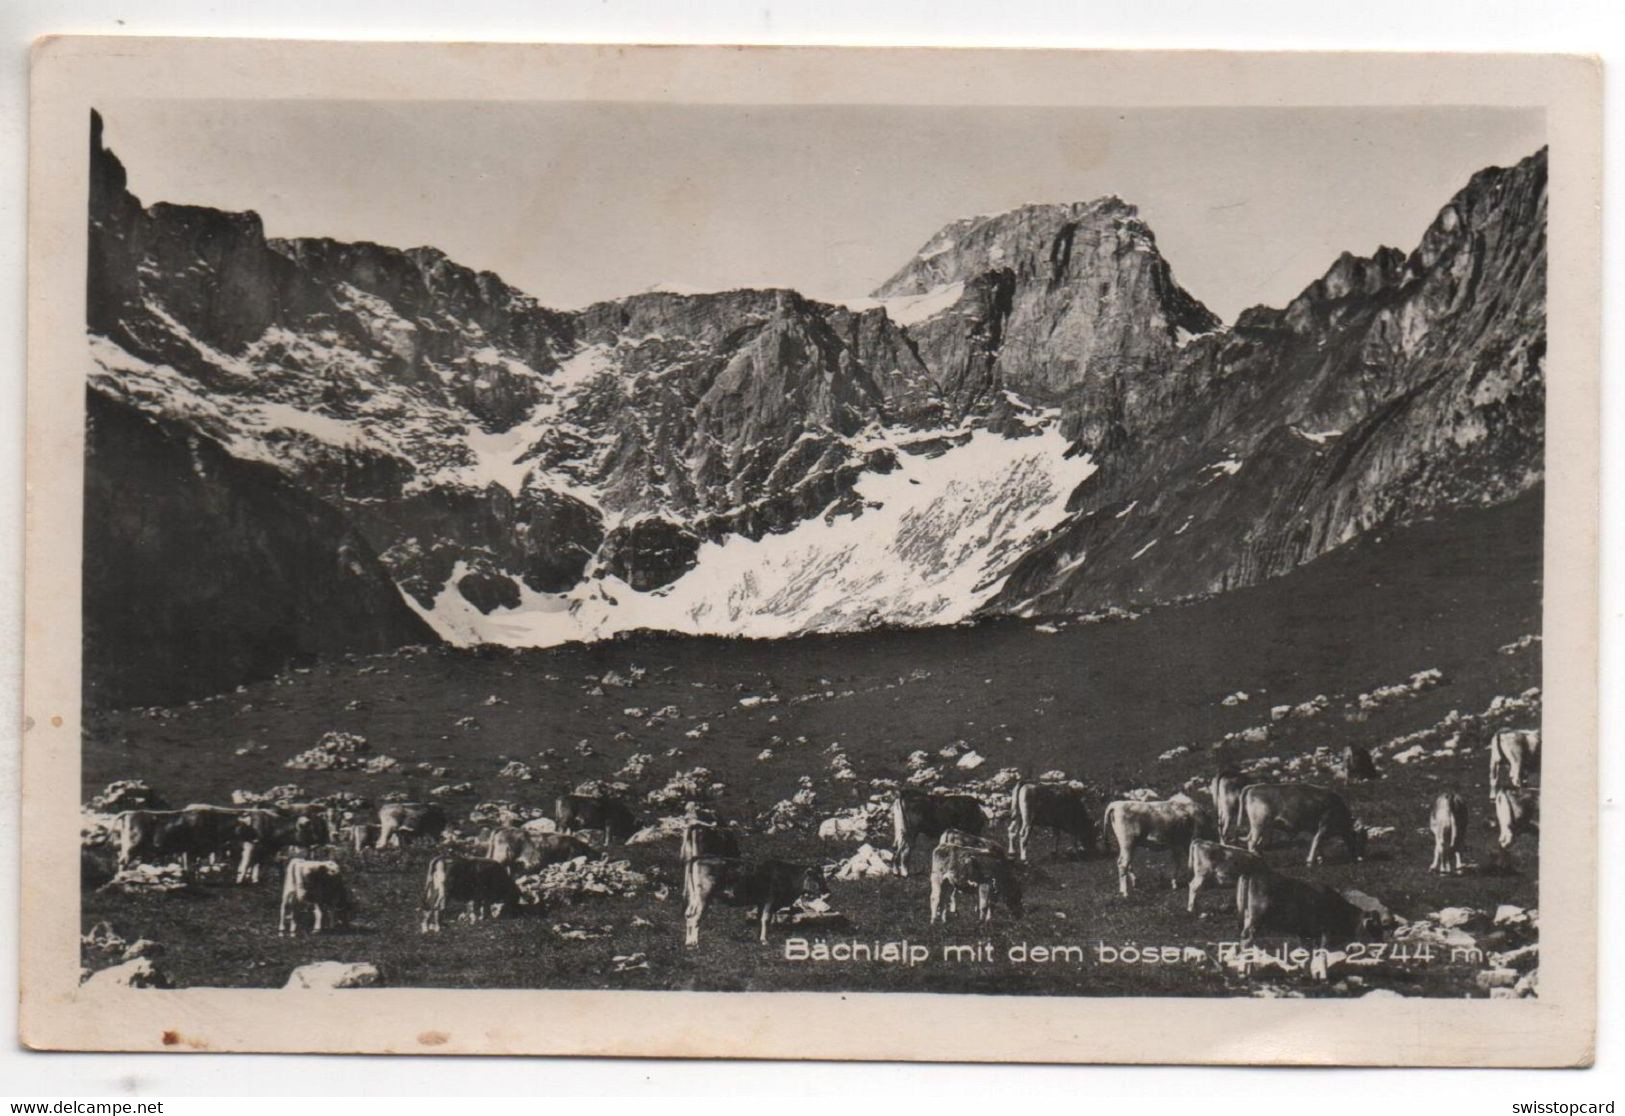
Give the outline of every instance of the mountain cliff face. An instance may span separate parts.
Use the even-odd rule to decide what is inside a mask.
[[[335,510],[293,485],[271,466],[239,460],[183,424],[161,421],[93,390],[88,396],[84,563],[84,634],[86,699],[90,704],[167,703],[214,693],[319,656],[386,651],[405,644],[439,642],[429,625],[411,612],[369,547]]]
[[[1063,613],[1216,591],[1282,572],[1377,525],[1513,496],[1540,481],[1543,406],[1545,154],[1473,177],[1413,252],[1342,258],[1285,309],[1252,309],[1227,328],[1179,285],[1134,208],[1117,199],[1031,207],[947,225],[870,298],[833,306],[785,290],[642,294],[561,313],[432,249],[265,237],[258,216],[136,200],[96,124],[91,141],[91,391],[208,439],[237,461],[263,465],[338,517],[388,572],[407,605],[449,640],[546,644],[640,627],[770,636],[871,626],[955,622],[975,612]]]
[[[1075,496],[1073,520],[1020,562],[988,610],[1045,613],[1217,592],[1285,572],[1379,525],[1403,523],[1453,508],[1502,503],[1540,483],[1543,465],[1544,413],[1546,160],[1543,151],[1511,168],[1482,171],[1443,209],[1412,254],[1385,248],[1368,260],[1345,255],[1285,308],[1246,310],[1233,328],[1193,341],[1176,375],[1193,383],[1203,405],[1168,414],[1132,451],[1102,453],[1100,475]]]

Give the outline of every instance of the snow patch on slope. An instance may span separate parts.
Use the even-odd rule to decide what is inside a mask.
[[[866,475],[855,488],[865,507],[859,515],[826,513],[785,532],[753,540],[738,536],[702,545],[695,568],[672,585],[642,594],[614,577],[593,578],[564,594],[540,594],[521,586],[521,606],[483,616],[456,591],[456,574],[429,609],[418,610],[450,642],[548,646],[572,640],[595,640],[635,628],[770,638],[820,631],[857,630],[885,623],[916,627],[961,621],[1001,588],[1008,570],[1038,536],[1065,521],[1068,495],[1096,469],[1088,456],[1065,457],[1069,444],[1054,426],[1037,435],[1012,440],[982,429],[934,460],[902,454],[893,473]]]

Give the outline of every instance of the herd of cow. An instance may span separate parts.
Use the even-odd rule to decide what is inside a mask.
[[[1173,888],[1188,887],[1188,910],[1207,885],[1233,886],[1242,941],[1275,934],[1332,946],[1381,935],[1373,914],[1331,887],[1290,877],[1270,868],[1257,851],[1272,834],[1309,835],[1308,866],[1321,862],[1327,842],[1338,841],[1352,860],[1364,857],[1367,833],[1342,796],[1330,788],[1301,782],[1255,783],[1231,770],[1212,777],[1209,804],[1180,794],[1166,800],[1116,799],[1099,814],[1086,791],[1073,784],[1019,782],[1010,793],[1007,846],[984,837],[990,821],[981,801],[971,795],[905,790],[892,803],[894,873],[907,877],[919,842],[936,842],[930,853],[930,918],[935,923],[954,913],[958,893],[974,894],[978,918],[990,922],[997,901],[1019,918],[1023,909],[1020,876],[1034,830],[1048,829],[1089,853],[1107,833],[1116,847],[1119,890],[1126,897],[1135,886],[1134,855],[1141,848],[1162,849],[1170,856]],[[286,856],[278,931],[296,934],[307,911],[314,932],[347,925],[353,905],[340,863],[311,855],[325,846],[388,849],[416,841],[440,842],[450,831],[450,819],[438,804],[391,803],[380,806],[375,823],[321,804],[247,808],[194,805],[178,810],[128,810],[112,825],[120,871],[140,861],[178,861],[187,876],[204,859],[235,858],[237,883],[258,883],[265,866]],[[520,901],[519,877],[595,854],[580,834],[601,833],[604,849],[637,830],[635,811],[619,799],[569,794],[558,796],[550,824],[505,825],[480,836],[479,857],[444,845],[430,861],[424,882],[420,929],[438,932],[445,910],[462,911],[472,920],[494,917]],[[696,946],[704,912],[719,903],[750,908],[765,943],[773,915],[802,901],[829,897],[824,868],[742,856],[740,827],[695,819],[683,828],[679,854],[685,903],[685,944]],[[1539,730],[1502,730],[1490,736],[1490,789],[1501,851],[1538,824]],[[1427,821],[1435,840],[1431,871],[1459,873],[1468,819],[1465,799],[1445,790],[1433,800]],[[1345,782],[1373,775],[1369,753],[1351,745],[1342,757]]]

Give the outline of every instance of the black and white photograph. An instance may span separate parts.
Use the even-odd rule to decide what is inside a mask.
[[[1515,1012],[1542,999],[1541,763],[1589,762],[1591,742],[1547,731],[1549,378],[1586,373],[1548,361],[1548,110],[1519,104],[1031,104],[169,97],[156,90],[95,99],[76,119],[84,176],[82,511],[79,516],[78,961],[84,991],[248,989],[920,994],[1041,999],[1505,1001],[1483,1010]]]

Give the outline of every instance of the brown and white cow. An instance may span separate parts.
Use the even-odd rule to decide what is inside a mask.
[[[1195,911],[1198,893],[1210,884],[1233,885],[1242,874],[1270,870],[1261,857],[1242,848],[1206,839],[1199,838],[1191,840],[1189,848],[1189,875],[1187,911]]]
[[[701,856],[715,856],[737,858],[741,855],[740,837],[737,830],[703,822],[691,822],[683,829],[680,848],[680,862],[684,864]]]
[[[908,876],[908,861],[916,842],[921,838],[933,840],[950,828],[979,836],[986,828],[987,818],[978,800],[968,795],[939,795],[910,790],[899,793],[892,806],[895,840],[893,870],[903,877]]]
[[[546,865],[566,862],[584,856],[594,856],[594,850],[586,843],[570,835],[552,832],[533,832],[514,827],[501,827],[489,834],[487,853],[489,859],[508,868],[512,872],[532,872]]]
[[[437,841],[447,828],[448,820],[444,809],[436,803],[385,803],[378,810],[378,822],[377,849],[398,847],[421,838]]]
[[[1239,832],[1241,824],[1239,813],[1241,793],[1249,783],[1248,777],[1234,770],[1225,770],[1215,775],[1211,781],[1210,792],[1217,821],[1217,833],[1221,841],[1228,841],[1233,833]]]
[[[1541,735],[1538,729],[1515,730],[1505,729],[1493,733],[1489,745],[1490,760],[1489,793],[1492,800],[1500,790],[1508,788],[1522,789],[1528,777],[1539,775]]]
[[[1519,835],[1539,829],[1539,789],[1503,790],[1496,792],[1494,805],[1498,834],[1498,845],[1503,851],[1509,849]]]
[[[1097,836],[1091,809],[1081,789],[1064,785],[1044,784],[1022,781],[1014,787],[1011,794],[1011,818],[1008,832],[1009,846],[1018,860],[1026,861],[1028,857],[1028,843],[1032,830],[1039,827],[1048,828],[1057,835],[1066,834],[1072,837],[1076,849],[1086,852],[1094,850]]]
[[[238,811],[236,834],[241,842],[241,854],[236,883],[260,883],[264,866],[273,862],[278,853],[285,850],[310,850],[330,843],[331,838],[325,809],[292,807],[288,808],[257,808]]]
[[[519,890],[505,867],[488,858],[468,858],[442,853],[434,857],[427,868],[422,906],[421,931],[441,931],[441,920],[444,910],[459,904],[464,905],[471,920],[480,921],[487,917],[498,918],[509,907],[517,904],[520,898]]]
[[[1322,860],[1321,847],[1327,837],[1340,838],[1353,861],[1363,859],[1366,844],[1364,827],[1354,819],[1344,799],[1329,789],[1306,783],[1251,784],[1243,791],[1240,811],[1248,827],[1246,845],[1249,851],[1257,852],[1269,832],[1312,833],[1307,862],[1311,866]]]
[[[930,907],[930,921],[946,923],[948,912],[956,910],[955,895],[962,891],[976,893],[979,921],[991,923],[993,900],[1000,897],[1015,918],[1023,914],[1022,892],[1012,864],[1006,857],[991,852],[954,845],[940,844],[932,851]]]
[[[1434,838],[1434,852],[1429,871],[1444,874],[1460,874],[1462,867],[1462,848],[1467,832],[1469,817],[1466,800],[1459,793],[1444,791],[1435,797],[1429,812],[1429,826]]]
[[[280,934],[296,935],[299,931],[300,914],[308,908],[312,913],[312,932],[317,933],[347,924],[352,910],[352,902],[339,865],[332,860],[315,860],[293,857],[288,860],[284,872],[278,929]]]
[[[596,797],[574,794],[558,795],[555,801],[554,819],[560,831],[567,833],[598,830],[603,832],[605,847],[618,840],[623,842],[637,830],[635,815],[625,803],[613,797]]]
[[[112,827],[117,853],[117,866],[121,871],[137,861],[150,862],[177,861],[187,876],[192,876],[197,862],[227,855],[238,838],[238,811],[215,807],[194,806],[179,810],[129,810],[118,815]]]
[[[1195,838],[1213,836],[1214,820],[1197,802],[1188,798],[1177,797],[1166,801],[1117,800],[1109,804],[1104,815],[1104,829],[1112,834],[1118,848],[1117,863],[1120,893],[1126,897],[1136,882],[1131,867],[1134,851],[1142,845],[1167,849],[1172,865],[1172,888],[1180,887],[1189,862],[1189,844]]]
[[[718,903],[754,909],[760,928],[760,941],[765,944],[771,915],[802,898],[823,899],[829,895],[823,869],[769,859],[756,862],[702,854],[684,864],[683,886],[685,901],[685,946],[698,946],[700,921],[708,907]]]
[[[1275,935],[1298,938],[1324,948],[1337,948],[1360,941],[1380,940],[1383,935],[1380,920],[1375,913],[1362,910],[1330,886],[1300,880],[1273,872],[1252,872],[1239,875],[1236,886],[1236,905],[1241,927],[1240,940],[1250,944],[1256,937]]]

